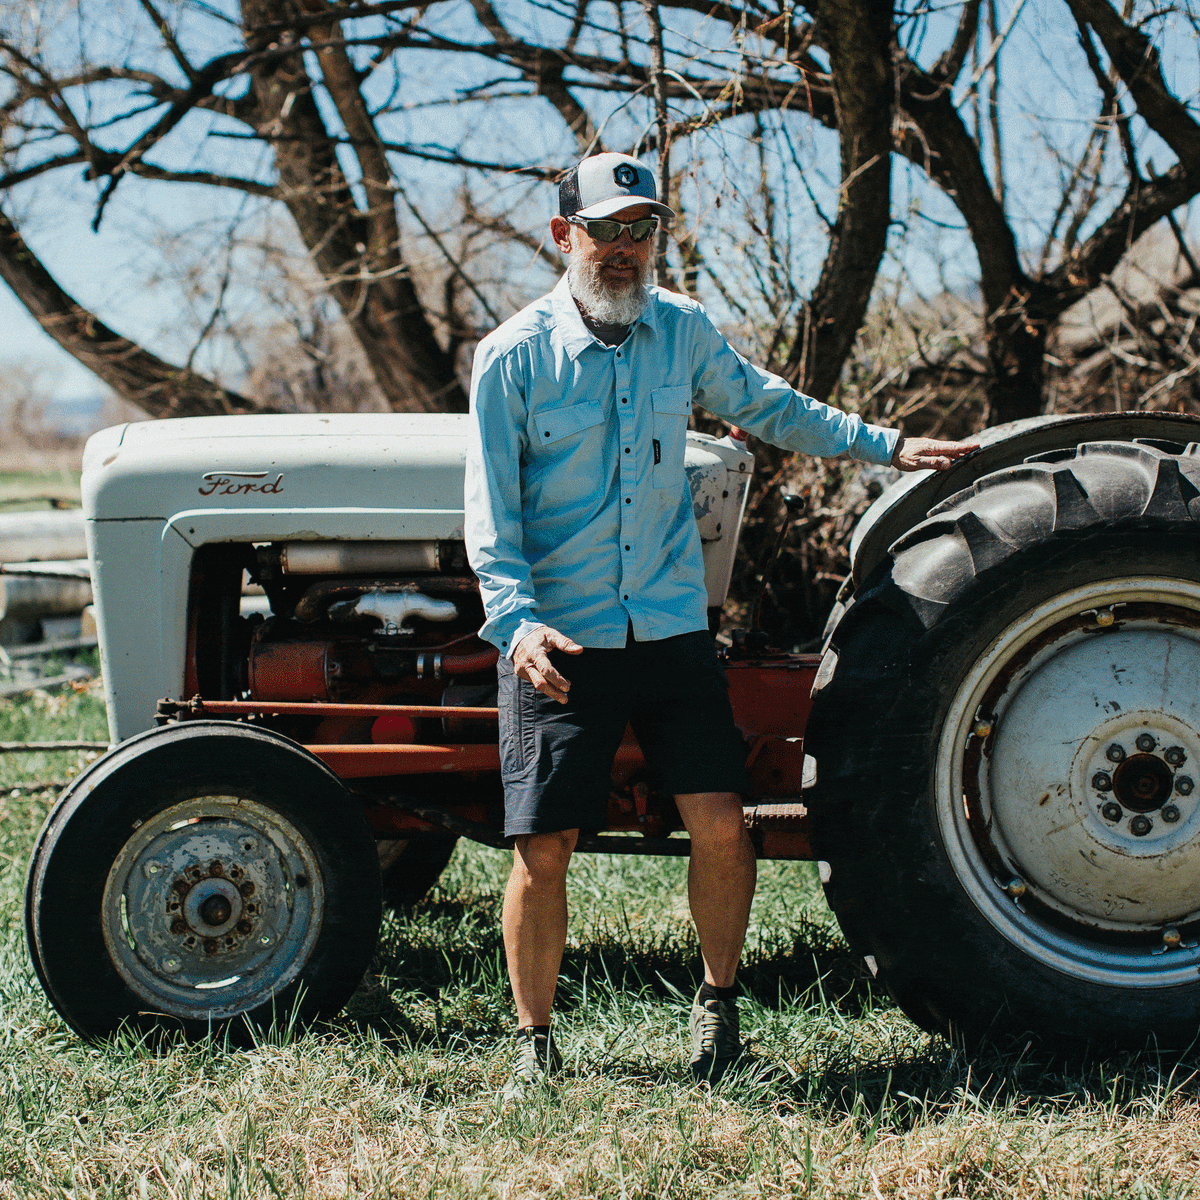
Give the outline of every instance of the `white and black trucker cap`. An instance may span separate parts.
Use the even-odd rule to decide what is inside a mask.
[[[646,166],[631,156],[615,153],[603,153],[583,159],[568,174],[559,185],[559,212],[562,217],[578,216],[590,219],[606,218],[637,204],[647,204],[657,216],[669,221],[676,215],[669,207],[658,202],[654,176]]]

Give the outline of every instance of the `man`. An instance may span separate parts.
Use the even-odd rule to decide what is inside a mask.
[[[742,821],[745,746],[736,728],[707,622],[701,547],[683,466],[687,425],[693,401],[780,446],[822,456],[840,454],[908,470],[945,467],[973,447],[903,437],[796,393],[783,379],[753,367],[732,350],[696,302],[648,285],[654,231],[675,214],[657,199],[652,173],[633,157],[610,153],[586,158],[563,180],[549,233],[569,264],[560,285],[482,340],[474,361],[466,484],[466,542],[479,581],[486,618],[481,634],[497,646],[505,834],[514,840],[514,862],[502,909],[504,940],[518,1020],[513,1086],[541,1081],[555,1063],[549,1017],[566,936],[565,874],[580,831],[604,828],[612,758],[629,721],[661,788],[672,792],[691,839],[689,899],[705,973],[690,1019],[696,1080],[716,1081],[740,1053],[735,980],[756,880],[755,855]]]

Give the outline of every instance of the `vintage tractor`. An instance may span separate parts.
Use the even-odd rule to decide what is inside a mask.
[[[83,484],[113,748],[69,786],[40,834],[28,873],[26,930],[36,971],[56,1009],[84,1037],[119,1028],[235,1031],[282,1014],[308,1019],[335,1014],[360,982],[375,947],[381,902],[411,902],[433,884],[460,836],[502,846],[493,649],[476,637],[483,613],[461,540],[465,418],[441,415],[301,415],[171,420],[106,429],[88,442]],[[822,655],[775,652],[758,635],[736,639],[725,664],[753,784],[745,819],[763,858],[818,859],[827,896],[850,944],[904,1009],[924,1027],[973,1039],[1032,1034],[1052,1044],[1085,1038],[1108,1046],[1188,1046],[1200,1020],[1200,418],[1130,413],[1035,421],[988,431],[981,449],[941,475],[907,476],[883,493],[861,521]],[[724,600],[753,461],[741,441],[691,434],[686,457],[714,612]],[[687,854],[679,818],[628,734],[613,764],[608,830],[580,841],[583,852]]]

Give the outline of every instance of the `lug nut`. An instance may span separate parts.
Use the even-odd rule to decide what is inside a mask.
[[[254,882],[248,880],[240,886],[241,893],[245,898],[253,895],[255,888]]]
[[[1179,946],[1182,940],[1180,932],[1175,927],[1166,927],[1163,932],[1162,939],[1165,946],[1169,948],[1175,948]]]
[[[1184,776],[1180,776],[1175,779],[1175,791],[1184,796],[1189,795],[1193,791],[1194,785],[1193,781],[1190,777]]]
[[[1106,749],[1106,758],[1113,763],[1119,763],[1125,760],[1127,754],[1121,744],[1113,743]]]
[[[1097,625],[1101,627],[1108,627],[1114,624],[1115,618],[1111,610],[1098,610],[1095,619]]]
[[[1144,837],[1152,830],[1153,824],[1149,817],[1139,814],[1131,819],[1129,827],[1131,832],[1138,837]]]
[[[214,939],[210,938],[203,941],[203,948],[206,953],[211,955],[216,953],[218,949],[218,942]]]
[[[249,934],[252,930],[252,925],[248,920],[242,919],[236,926],[238,933],[245,935]]]
[[[1176,823],[1180,818],[1180,810],[1173,804],[1168,804],[1161,809],[1161,816],[1164,821],[1170,823]]]
[[[1152,752],[1156,746],[1156,740],[1150,733],[1143,733],[1137,737],[1136,742],[1137,749],[1141,752],[1146,753]]]
[[[976,736],[982,739],[988,738],[993,733],[993,725],[991,721],[985,718],[981,718],[976,720],[973,726],[973,731]]]
[[[1118,803],[1111,801],[1103,806],[1101,811],[1104,818],[1111,822],[1117,822],[1123,817],[1123,809]]]
[[[175,935],[181,935],[185,933],[187,927],[185,922],[181,919],[177,919],[173,920],[170,927],[171,933]]]
[[[1094,789],[1102,792],[1106,792],[1112,790],[1112,781],[1110,775],[1105,772],[1097,772],[1092,778],[1092,785]]]
[[[1026,883],[1018,877],[1014,877],[1007,882],[1004,886],[1004,891],[1012,898],[1017,899],[1023,896],[1026,891]]]
[[[1171,746],[1164,753],[1165,760],[1169,765],[1176,766],[1182,765],[1186,760],[1186,753],[1182,747],[1176,746]]]

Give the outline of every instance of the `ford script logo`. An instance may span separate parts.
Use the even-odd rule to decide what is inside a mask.
[[[247,495],[252,493],[277,494],[283,491],[283,474],[279,474],[272,480],[269,472],[238,472],[214,471],[204,474],[198,491],[201,496],[219,495],[224,496]]]

